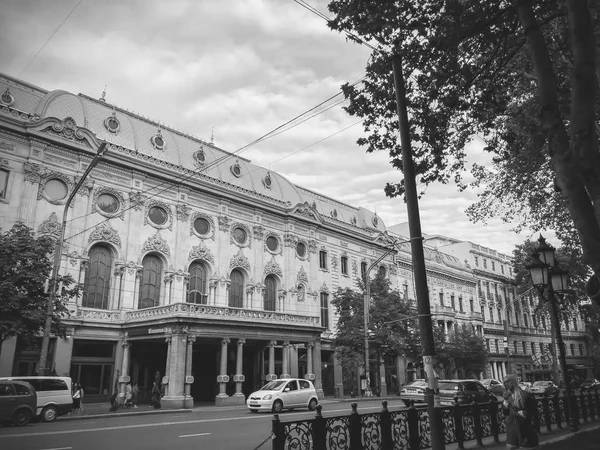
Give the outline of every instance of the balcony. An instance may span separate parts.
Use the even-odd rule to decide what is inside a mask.
[[[224,320],[279,325],[284,326],[292,324],[320,328],[320,317],[283,313],[272,311],[256,310],[187,303],[176,303],[174,304],[129,311],[103,310],[79,307],[71,318],[88,322],[112,323],[122,325],[127,325],[158,320],[187,318],[194,319],[211,319],[217,321]]]

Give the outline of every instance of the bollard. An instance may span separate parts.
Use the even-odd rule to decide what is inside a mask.
[[[490,404],[489,408],[491,425],[491,429],[493,438],[495,443],[499,443],[499,437],[498,414],[498,401],[496,396],[492,395],[490,398]]]
[[[272,443],[272,450],[284,450],[285,438],[284,430],[278,414],[274,414],[272,421],[272,433],[274,437]]]
[[[473,416],[474,428],[477,444],[479,447],[484,446],[482,441],[483,437],[483,433],[481,421],[481,406],[477,402],[474,396],[471,403],[472,412]]]
[[[391,414],[388,409],[388,402],[384,400],[382,403],[381,421],[382,443],[382,450],[393,450],[392,425]]]
[[[465,450],[464,445],[464,427],[462,417],[462,413],[461,408],[458,402],[458,395],[454,399],[453,411],[455,426],[456,437],[459,450]]]
[[[362,429],[361,420],[359,415],[357,411],[357,403],[353,402],[351,405],[352,409],[349,422],[350,430],[350,450],[362,450]]]
[[[322,406],[317,404],[316,410],[316,414],[313,427],[313,440],[314,450],[326,450],[326,425],[324,417],[322,415]]]
[[[414,405],[414,401],[411,401],[411,405],[407,412],[408,425],[409,439],[409,450],[419,450],[420,448],[419,422],[418,414],[416,409]]]

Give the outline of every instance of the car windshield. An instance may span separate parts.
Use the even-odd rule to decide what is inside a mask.
[[[427,385],[427,383],[423,380],[414,380],[405,385],[405,387],[423,387]]]
[[[273,380],[262,387],[260,390],[279,390],[290,380]]]
[[[440,390],[458,390],[458,383],[454,382],[446,382],[440,381],[442,382],[439,382],[438,386]]]
[[[550,384],[550,382],[548,381],[537,381],[535,382],[534,382],[533,386],[549,386]]]

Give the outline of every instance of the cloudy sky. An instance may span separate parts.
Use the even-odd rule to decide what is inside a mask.
[[[343,83],[356,81],[363,76],[370,50],[345,40],[344,36],[329,30],[324,21],[291,0],[51,0],[4,0],[0,20],[0,71],[49,90],[58,89],[100,97],[106,85],[106,101],[208,141],[214,129],[214,144],[233,152],[338,93]],[[307,121],[245,150],[242,155],[255,163],[279,172],[297,184],[350,204],[375,210],[388,226],[407,220],[406,207],[400,199],[387,199],[382,191],[386,181],[398,181],[402,174],[390,167],[386,153],[368,154],[354,142],[362,133],[362,125],[343,111],[339,96],[318,110],[328,109]],[[430,186],[420,204],[423,233],[441,234],[478,243],[508,254],[528,236],[511,233],[509,225],[494,221],[485,226],[469,222],[463,211],[476,199],[476,192],[458,192],[453,186]],[[485,162],[480,142],[474,141],[469,150],[469,162]],[[309,4],[326,13],[327,0],[306,0]]]

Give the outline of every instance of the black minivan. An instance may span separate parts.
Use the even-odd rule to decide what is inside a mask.
[[[439,380],[438,385],[441,405],[446,406],[455,404],[455,398],[458,398],[458,403],[463,404],[472,403],[473,399],[478,403],[485,403],[490,402],[491,398],[495,396],[478,380],[469,379],[465,380]]]

